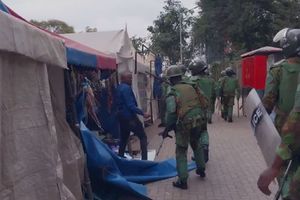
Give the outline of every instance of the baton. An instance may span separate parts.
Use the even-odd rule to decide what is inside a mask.
[[[290,170],[292,162],[292,160],[290,160],[287,168],[285,172],[283,177],[282,182],[274,198],[274,200],[279,200],[279,198],[280,198],[283,187],[288,175],[288,173]]]
[[[160,152],[164,142],[165,138],[163,137],[161,142],[157,151],[156,155],[157,157]],[[166,137],[172,138],[174,138],[170,135],[168,133]],[[161,133],[158,134],[161,135],[165,132],[161,132]]]
[[[162,139],[162,140],[159,147],[157,152],[156,155],[157,157],[158,155],[159,154],[164,142],[164,139]]]

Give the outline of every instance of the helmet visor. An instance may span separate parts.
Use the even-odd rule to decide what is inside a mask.
[[[273,39],[273,42],[277,43],[278,42],[282,40],[282,39],[286,37],[288,29],[289,28],[285,28],[283,29],[276,34]]]

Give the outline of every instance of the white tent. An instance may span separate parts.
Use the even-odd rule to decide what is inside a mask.
[[[19,200],[38,200],[83,199],[81,188],[83,161],[83,156],[81,144],[71,131],[65,120],[65,104],[64,79],[63,72],[67,65],[65,47],[61,41],[7,14],[0,11],[0,103],[1,107],[0,114],[0,199]]]
[[[150,113],[152,109],[153,119],[157,119],[158,115],[157,101],[152,100],[152,92],[153,78],[145,74],[146,71],[154,73],[154,56],[143,57],[137,53],[137,67],[135,70],[135,50],[130,39],[128,35],[127,29],[124,30],[100,32],[77,33],[71,34],[64,34],[63,36],[71,39],[91,47],[95,49],[108,54],[116,57],[118,65],[118,72],[121,73],[125,71],[129,71],[133,73],[133,82],[132,86],[138,102],[139,106],[141,106],[145,112]],[[150,66],[152,63],[152,67]]]

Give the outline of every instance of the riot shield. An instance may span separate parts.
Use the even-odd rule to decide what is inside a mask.
[[[257,141],[258,145],[260,148],[264,158],[268,166],[271,166],[276,154],[276,148],[280,145],[281,141],[280,136],[273,123],[270,117],[266,111],[255,89],[252,89],[248,96],[246,100],[245,107],[246,115],[248,119]]]

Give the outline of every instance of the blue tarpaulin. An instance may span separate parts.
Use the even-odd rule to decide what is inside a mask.
[[[77,66],[87,66],[92,68],[96,68],[98,63],[97,64],[97,59],[95,55],[90,54],[76,49],[67,47],[66,50],[67,56],[67,60],[68,64],[69,64]]]
[[[161,85],[161,81],[157,79],[154,79],[153,88],[153,94],[154,98],[159,98],[157,99],[161,98],[162,92]],[[161,57],[157,56],[155,59],[155,75],[159,77],[160,77],[160,76],[162,72],[162,61]]]
[[[160,180],[176,176],[177,175],[176,168],[176,163],[175,159],[171,159],[159,162],[136,160],[129,160],[118,157],[107,145],[103,143],[81,123],[81,131],[87,156],[88,167],[93,189],[96,194],[109,188],[110,193],[114,193],[118,197],[127,195],[131,195],[141,200],[145,199],[146,200],[150,199],[147,195],[147,188],[141,184]],[[188,166],[190,170],[195,168],[195,164],[193,163]]]
[[[7,8],[3,3],[1,0],[0,1],[0,10],[5,11],[3,12],[9,13],[8,9]]]

